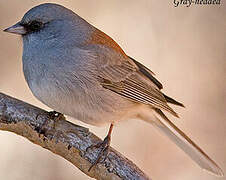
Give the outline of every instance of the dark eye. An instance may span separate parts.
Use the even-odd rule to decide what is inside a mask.
[[[35,21],[30,22],[28,25],[28,27],[29,31],[36,32],[34,31],[38,31],[43,27],[43,23],[35,20]]]

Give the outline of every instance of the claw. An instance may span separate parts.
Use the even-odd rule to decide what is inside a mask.
[[[52,111],[48,112],[48,115],[50,119],[58,120],[64,117],[64,115],[56,111]]]
[[[64,118],[64,115],[55,111],[51,111],[49,112],[48,113],[48,119],[44,121],[44,122],[37,130],[38,134],[39,132],[39,136],[40,138],[40,134],[45,134],[44,128],[45,130],[47,125],[49,121],[49,120],[54,119],[54,125],[53,125],[55,129],[55,121],[57,121],[61,119],[62,118]],[[40,115],[44,115],[44,113],[40,113],[42,114],[38,114],[36,117],[36,121]]]

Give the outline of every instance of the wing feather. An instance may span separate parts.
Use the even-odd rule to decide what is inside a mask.
[[[151,81],[141,74],[138,67],[132,62],[128,60],[126,61],[121,62],[121,64],[111,65],[105,65],[100,68],[99,72],[99,78],[102,86],[105,88],[115,92],[133,101],[141,103],[146,104],[165,110],[169,112],[175,116],[178,117],[176,113],[172,108],[168,106],[167,102],[163,94],[155,83]]]
[[[163,88],[163,85],[152,75],[155,75],[151,70],[146,67],[145,66],[134,59],[130,57],[129,57],[139,68],[140,72],[141,72],[148,78],[155,83],[158,88],[161,89]]]

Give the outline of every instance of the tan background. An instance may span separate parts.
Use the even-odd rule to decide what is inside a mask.
[[[181,119],[170,118],[212,157],[226,173],[226,114],[225,110],[226,104],[226,23],[226,5],[214,6],[193,6],[189,8],[183,7],[173,8],[173,0],[167,1],[142,0],[138,1],[126,0],[121,1],[73,0],[61,1],[57,0],[53,2],[60,3],[72,9],[91,23],[113,37],[123,48],[128,54],[152,69],[164,86],[164,92],[186,104],[186,109],[174,107],[180,115]],[[219,179],[203,171],[180,150],[176,146],[146,123],[136,120],[131,120],[120,124],[114,128],[112,146],[132,160],[153,179],[164,180],[216,180]],[[0,132],[0,179],[11,180],[22,180],[26,179],[35,180],[43,179],[48,180],[67,180],[76,179],[80,180],[89,178],[62,158],[47,151],[31,143],[23,138],[7,132]],[[35,99],[26,85],[22,72],[21,56],[22,52],[22,41],[20,37],[0,31],[0,91],[46,109],[48,108]],[[47,1],[35,0],[0,0],[0,29],[4,29],[18,21],[29,8]],[[98,128],[85,125],[101,137],[105,137],[108,127]]]

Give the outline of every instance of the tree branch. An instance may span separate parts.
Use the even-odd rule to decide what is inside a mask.
[[[86,152],[86,148],[101,141],[97,136],[92,133],[86,128],[73,124],[63,118],[57,120],[49,119],[48,112],[19,100],[0,93],[0,130],[4,130],[13,132],[26,138],[32,142],[39,145],[44,148],[48,149],[52,152],[61,156],[77,167],[83,172],[89,176],[96,179],[104,179],[108,180],[127,179],[146,180],[150,179],[138,167],[125,157],[111,147],[107,158],[103,160],[89,172],[87,171],[91,165],[91,162],[94,162],[100,150],[95,148],[91,149]]]

